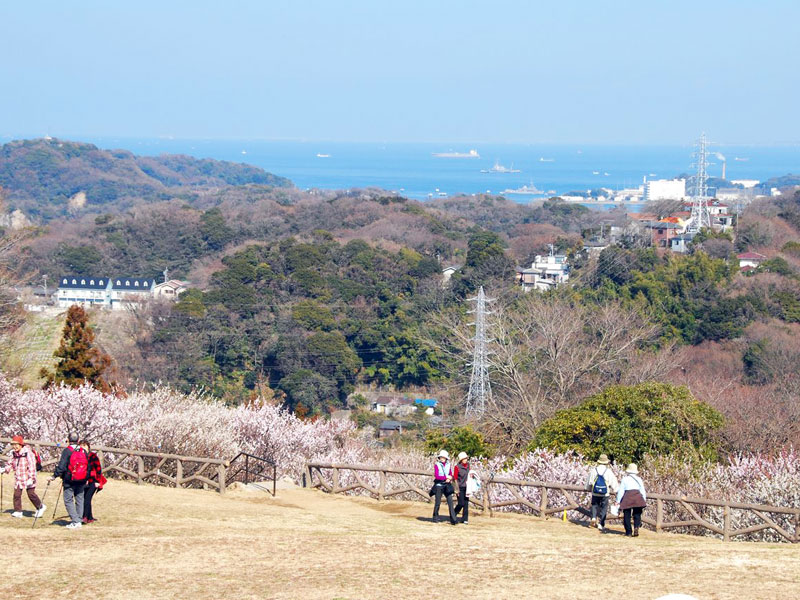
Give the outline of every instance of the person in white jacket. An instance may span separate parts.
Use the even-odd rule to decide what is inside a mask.
[[[617,500],[624,515],[623,521],[625,529],[625,535],[629,537],[635,537],[639,535],[639,529],[641,525],[641,519],[642,513],[646,505],[647,496],[644,484],[638,473],[638,469],[636,464],[630,463],[626,469],[626,474],[623,478],[617,494]],[[633,518],[633,524],[630,522]]]
[[[605,524],[609,503],[609,498],[612,493],[616,492],[619,487],[619,483],[613,471],[609,466],[610,462],[607,454],[601,454],[596,465],[589,469],[586,489],[592,491],[591,500],[591,526],[596,526],[600,532],[605,532]]]

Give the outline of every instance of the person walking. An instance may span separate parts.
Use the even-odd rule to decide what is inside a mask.
[[[37,463],[36,454],[30,446],[25,444],[21,436],[17,435],[12,438],[12,450],[11,457],[3,470],[4,474],[14,470],[14,478],[13,511],[11,516],[15,518],[22,518],[22,491],[26,491],[28,498],[35,508],[35,517],[41,517],[47,508],[38,497],[35,490],[37,482]]]
[[[433,522],[439,522],[439,509],[442,495],[444,494],[448,505],[450,520],[451,525],[456,525],[457,521],[455,516],[452,496],[454,492],[452,481],[453,481],[453,474],[451,465],[449,461],[449,453],[445,450],[441,450],[437,456],[437,460],[434,465],[434,488],[433,490],[435,497],[433,513]]]
[[[589,469],[586,489],[591,491],[591,526],[596,526],[600,532],[605,532],[605,523],[608,510],[610,494],[617,491],[619,487],[619,483],[613,471],[609,466],[610,460],[606,454],[601,454],[596,465]]]
[[[87,455],[88,469],[88,478],[84,492],[83,513],[82,523],[87,524],[97,521],[93,516],[92,507],[92,500],[95,493],[103,489],[106,479],[102,474],[102,467],[99,458],[96,453],[92,451],[89,441],[85,439],[81,441],[80,446]]]
[[[626,474],[622,479],[617,495],[617,500],[624,515],[623,519],[625,531],[625,535],[629,537],[635,537],[639,535],[639,529],[641,525],[641,517],[643,510],[646,506],[646,492],[644,484],[642,480],[638,475],[638,468],[636,464],[632,463],[626,467]],[[630,522],[632,517],[633,523]]]
[[[462,517],[460,523],[464,524],[468,524],[469,507],[469,498],[467,493],[468,482],[471,470],[468,453],[460,452],[457,458],[457,463],[453,471],[453,478],[458,486],[458,501],[455,510],[456,518],[463,509]]]
[[[82,526],[84,495],[85,486],[88,478],[88,458],[83,450],[78,444],[78,434],[71,431],[68,435],[68,446],[62,452],[58,463],[50,480],[61,478],[63,483],[63,500],[71,522],[66,527],[70,529],[76,529]]]

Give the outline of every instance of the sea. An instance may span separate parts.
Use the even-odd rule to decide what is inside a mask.
[[[106,138],[86,139],[105,149],[123,148],[142,155],[179,154],[252,164],[272,173],[289,178],[300,189],[324,189],[379,188],[419,200],[463,194],[500,194],[521,203],[559,194],[603,188],[615,190],[638,187],[645,179],[668,179],[695,171],[692,146],[556,145],[520,144],[378,143],[355,143],[308,141],[268,141]],[[792,173],[800,175],[800,145],[713,145],[709,146],[709,175],[719,177],[725,162],[727,180],[763,180]],[[540,196],[523,195],[506,192],[523,186],[534,187],[544,193]],[[459,152],[465,154],[474,149],[479,158],[440,158],[437,153]],[[484,172],[498,165],[516,172]]]

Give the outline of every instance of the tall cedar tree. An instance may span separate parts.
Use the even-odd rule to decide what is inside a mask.
[[[40,374],[46,379],[45,388],[62,383],[72,387],[76,387],[88,382],[97,389],[105,393],[111,393],[112,387],[106,380],[104,376],[105,372],[111,365],[111,357],[93,346],[94,342],[94,334],[92,328],[87,325],[88,318],[84,309],[76,304],[69,308],[60,346],[53,354],[59,360],[53,373],[43,367]]]

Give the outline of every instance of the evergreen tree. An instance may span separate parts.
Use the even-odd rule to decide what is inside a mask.
[[[112,392],[112,386],[105,380],[105,373],[111,364],[111,357],[94,347],[94,332],[87,322],[88,318],[84,309],[76,304],[69,308],[60,346],[54,353],[54,357],[59,359],[53,372],[43,368],[40,373],[46,380],[44,388],[54,385],[63,384],[72,387],[77,387],[87,382],[97,389],[105,393]]]

